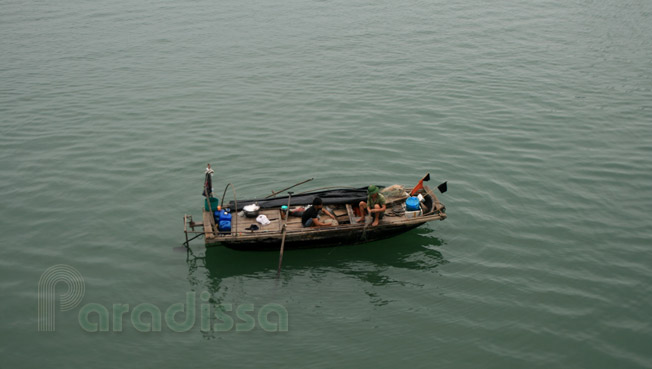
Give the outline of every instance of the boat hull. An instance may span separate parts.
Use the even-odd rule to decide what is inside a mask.
[[[309,233],[303,233],[294,235],[289,232],[286,236],[284,249],[294,249],[328,247],[359,244],[363,243],[376,241],[396,236],[411,230],[425,223],[424,221],[419,223],[405,224],[387,226],[365,227],[352,227],[349,229],[339,229],[330,231]],[[281,244],[281,239],[277,236],[272,236],[268,237],[259,237],[250,240],[242,239],[227,239],[221,240],[217,239],[214,243],[207,244],[207,246],[215,246],[222,245],[232,249],[256,251],[279,251]]]

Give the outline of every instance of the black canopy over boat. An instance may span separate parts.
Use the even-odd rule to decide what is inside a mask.
[[[208,203],[203,212],[203,223],[195,223],[189,215],[184,216],[184,230],[187,238],[190,233],[204,234],[206,246],[223,245],[230,248],[245,250],[279,250],[283,241],[285,248],[309,248],[363,243],[387,238],[406,232],[427,222],[446,219],[445,207],[430,188],[422,183],[411,189],[396,185],[388,187],[378,186],[388,202],[384,217],[374,227],[369,216],[363,224],[358,222],[361,215],[359,203],[367,200],[367,188],[335,188],[326,190],[306,192],[290,196],[279,196],[262,200],[234,200],[227,206],[231,211],[230,229],[222,230],[214,215],[214,211]],[[300,217],[291,215],[309,206],[315,197],[320,197],[325,207],[329,208],[337,220],[337,225],[325,227],[304,227]],[[256,216],[264,215],[270,223],[265,226],[244,214],[248,205],[257,205]],[[417,210],[406,208],[406,198],[417,195],[421,200]],[[441,192],[445,192],[445,183],[438,187]],[[281,208],[289,205],[287,211]],[[199,226],[203,231],[196,230]],[[424,179],[430,179],[428,174]]]
[[[290,202],[290,206],[310,205],[315,197],[321,197],[325,206],[331,205],[352,204],[357,204],[361,201],[366,201],[367,197],[367,187],[361,188],[338,188],[334,189],[310,192],[306,192],[291,196]],[[242,210],[245,205],[257,204],[262,209],[267,209],[280,208],[284,205],[288,206],[288,200],[289,196],[279,196],[274,198],[259,200],[246,200],[238,201],[238,205],[236,209],[235,201],[230,202],[229,207],[238,211]],[[381,185],[377,187],[383,188]]]

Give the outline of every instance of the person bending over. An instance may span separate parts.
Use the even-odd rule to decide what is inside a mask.
[[[302,216],[302,223],[304,227],[311,227],[334,226],[338,224],[334,215],[326,209],[323,208],[323,202],[320,197],[316,197],[313,201],[312,206],[305,211]],[[331,223],[322,221],[319,219],[319,215],[323,213],[327,215],[335,221]]]

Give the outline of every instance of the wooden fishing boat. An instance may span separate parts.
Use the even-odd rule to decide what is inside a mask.
[[[428,174],[416,187],[410,188],[393,185],[393,196],[387,196],[387,210],[377,226],[372,226],[371,218],[367,215],[365,223],[358,223],[360,216],[359,202],[367,200],[367,188],[338,188],[319,191],[304,192],[296,195],[280,196],[262,200],[231,201],[225,208],[230,208],[232,214],[231,229],[227,231],[220,231],[212,210],[203,210],[202,223],[194,222],[191,215],[184,215],[184,230],[188,244],[188,234],[204,235],[206,247],[221,245],[238,250],[269,250],[278,251],[283,243],[285,248],[309,248],[356,244],[374,241],[391,237],[408,231],[429,222],[446,220],[445,207],[431,189],[422,183],[425,178],[430,179]],[[335,216],[339,224],[335,226],[323,227],[303,227],[300,217],[291,216],[293,209],[309,206],[317,195],[321,197],[324,204]],[[243,207],[256,203],[259,207],[258,215],[265,215],[270,222],[266,225],[259,224],[255,219],[244,216]],[[405,202],[408,196],[419,196],[423,199],[420,203],[419,211],[406,211]],[[445,183],[438,187],[441,192],[445,192]],[[290,207],[288,211],[282,209],[283,204]],[[387,187],[377,186],[385,191]],[[397,195],[396,188],[402,189]]]

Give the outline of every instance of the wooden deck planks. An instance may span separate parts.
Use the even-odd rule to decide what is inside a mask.
[[[237,230],[235,227],[235,219],[231,220],[233,228],[232,233],[243,234],[253,233],[257,234],[281,232],[285,221],[281,218],[280,209],[263,209],[259,214],[265,215],[272,222],[264,226],[257,222],[255,218],[249,218],[238,216],[238,214],[233,214],[233,218],[238,217],[237,226]],[[354,225],[358,218],[355,215],[351,206],[347,204],[345,208],[335,209],[333,212],[341,226],[349,222]],[[301,222],[301,217],[290,216],[287,223],[288,231],[299,231],[305,229]],[[404,216],[398,217],[388,217],[387,214],[381,223],[392,223],[399,222],[404,219]],[[253,232],[247,229],[253,224],[257,225],[259,229]],[[205,224],[208,220],[204,218]],[[205,215],[209,214],[205,211]]]
[[[253,223],[259,227],[259,230],[254,231],[255,233],[270,232],[277,232],[281,231],[281,228],[284,221],[281,218],[280,209],[266,209],[260,211],[258,215],[265,215],[271,223],[264,226],[256,221],[256,218],[252,218],[242,217],[237,214],[233,214],[233,218],[238,217],[238,222],[237,231],[234,227],[233,231],[240,233],[247,233],[252,231],[247,229],[245,229],[250,227]],[[235,220],[236,219],[232,220],[232,224],[235,228]]]
[[[212,238],[214,237],[213,224],[213,218],[210,212],[204,210],[203,213],[203,226],[206,239],[207,238]]]

